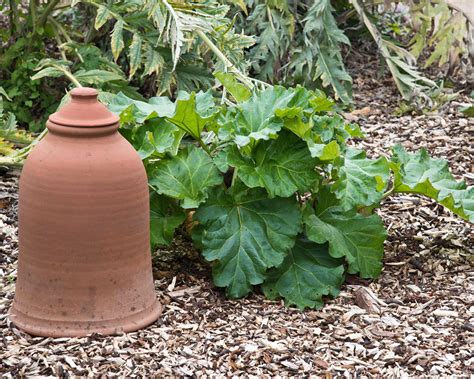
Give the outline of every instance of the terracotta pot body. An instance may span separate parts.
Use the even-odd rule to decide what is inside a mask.
[[[89,87],[71,91],[72,101],[48,119],[47,126],[50,132],[31,152],[24,166],[20,181],[19,208],[19,258],[15,297],[10,313],[11,321],[21,329],[33,335],[50,336],[79,336],[93,333],[112,334],[137,330],[155,321],[162,310],[155,296],[152,274],[149,235],[149,197],[146,173],[139,157],[131,145],[117,132],[118,118],[97,101],[97,92]]]

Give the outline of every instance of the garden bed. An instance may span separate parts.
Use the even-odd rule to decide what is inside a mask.
[[[7,313],[14,295],[17,253],[17,204],[18,172],[10,171],[3,174],[0,183],[0,327],[0,373],[8,375],[94,375],[106,374],[135,375],[304,375],[313,374],[335,376],[360,374],[386,377],[403,375],[468,374],[474,370],[474,294],[473,235],[469,224],[454,216],[432,201],[413,196],[399,196],[386,201],[381,212],[389,230],[383,272],[379,280],[369,282],[350,276],[337,299],[328,301],[322,310],[301,311],[285,307],[281,302],[267,301],[259,293],[238,301],[226,300],[223,292],[212,285],[210,274],[189,241],[179,235],[170,248],[159,250],[153,262],[157,293],[165,307],[161,320],[144,330],[123,336],[49,339],[29,337],[7,322]],[[439,114],[393,117],[397,95],[390,79],[377,79],[373,74],[355,80],[355,111],[345,117],[360,123],[369,138],[356,142],[375,156],[386,153],[393,144],[401,142],[409,151],[425,145],[433,156],[447,158],[455,175],[472,182],[473,153],[469,143],[474,126],[474,119],[467,120],[459,111],[460,103],[470,101],[462,96],[441,109]],[[374,62],[368,62],[365,67],[358,67],[358,72],[369,72]]]

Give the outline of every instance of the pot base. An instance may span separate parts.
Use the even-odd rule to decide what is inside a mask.
[[[132,332],[145,327],[156,321],[162,312],[162,307],[157,299],[151,306],[139,312],[123,318],[119,318],[108,320],[77,321],[62,321],[48,320],[32,317],[15,309],[15,305],[12,306],[9,313],[11,322],[21,330],[31,335],[57,338],[60,337],[79,337],[97,333],[104,335],[114,335],[126,332]]]

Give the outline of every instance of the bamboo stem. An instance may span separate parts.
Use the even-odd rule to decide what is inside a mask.
[[[31,18],[33,33],[34,34],[36,33],[37,21],[37,13],[36,2],[34,1],[30,1],[29,6],[29,7]]]
[[[15,0],[9,0],[10,11],[9,15],[10,21],[10,29],[11,37],[15,37],[15,32],[18,26],[17,24],[18,22],[18,7]]]
[[[47,5],[43,12],[42,13],[38,23],[39,28],[40,27],[44,27],[49,16],[54,10],[56,6],[60,1],[61,0],[51,0]],[[33,3],[33,1],[30,2]]]

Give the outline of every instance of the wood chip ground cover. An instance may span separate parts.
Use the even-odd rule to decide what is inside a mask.
[[[351,377],[355,375],[374,377],[426,376],[451,374],[468,376],[474,373],[474,286],[473,234],[471,227],[431,201],[414,196],[399,196],[386,201],[380,212],[389,228],[383,272],[379,280],[371,282],[349,277],[338,299],[329,300],[323,310],[302,312],[286,308],[279,302],[267,301],[260,293],[238,301],[226,300],[222,291],[213,287],[208,270],[188,241],[179,236],[170,248],[158,251],[154,261],[156,292],[165,306],[161,320],[141,331],[125,335],[106,337],[95,335],[83,338],[34,338],[23,333],[8,322],[7,315],[13,296],[18,251],[17,228],[17,198],[18,174],[11,171],[3,174],[0,181],[0,374],[7,377],[28,375],[83,376],[113,375],[134,376],[167,375],[171,376],[264,375],[300,376],[307,375]],[[369,138],[354,144],[365,147],[374,156],[387,153],[390,145],[399,142],[411,150],[425,145],[433,156],[448,158],[455,174],[472,182],[473,151],[470,136],[474,130],[474,119],[465,119],[459,111],[460,103],[470,101],[466,96],[449,103],[437,116],[392,116],[397,95],[389,79],[375,79],[375,73],[355,80],[355,101],[358,111],[346,116],[361,123]],[[358,71],[371,73],[372,61]]]

